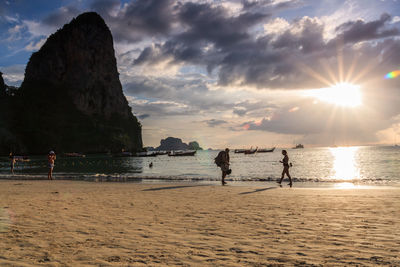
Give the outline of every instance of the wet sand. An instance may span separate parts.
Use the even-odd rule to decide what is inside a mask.
[[[246,266],[339,265],[371,266],[382,265],[400,266],[400,189],[326,189],[282,188],[263,186],[223,186],[191,184],[162,184],[104,183],[69,181],[0,181],[0,266],[178,266]]]

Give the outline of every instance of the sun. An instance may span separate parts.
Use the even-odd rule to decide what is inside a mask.
[[[360,86],[349,83],[339,83],[330,87],[312,90],[306,95],[314,97],[321,101],[331,103],[339,106],[348,107],[356,107],[362,105],[362,98],[360,88]]]

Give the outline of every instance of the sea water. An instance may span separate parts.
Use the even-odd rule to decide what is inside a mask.
[[[95,181],[191,181],[220,181],[221,171],[214,163],[214,159],[219,151],[198,151],[195,156],[177,157],[172,157],[165,155],[154,157],[115,157],[103,154],[88,155],[84,158],[68,158],[58,154],[54,170],[54,178],[59,179],[71,179]],[[317,186],[326,183],[345,183],[373,185],[400,185],[400,147],[392,146],[366,146],[364,147],[307,148],[301,149],[287,149],[290,160],[293,166],[289,169],[295,183],[312,183]],[[282,171],[282,164],[278,161],[283,158],[280,148],[271,153],[258,153],[249,155],[230,153],[232,174],[228,176],[227,181],[252,182],[274,182],[279,179]],[[10,175],[10,163],[7,157],[0,158],[0,178],[7,179],[47,179],[47,156],[42,156],[31,156],[29,162],[17,162],[14,169],[15,175]],[[148,167],[152,161],[153,167]]]

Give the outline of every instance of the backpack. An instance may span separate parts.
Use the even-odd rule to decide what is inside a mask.
[[[220,151],[217,156],[214,160],[215,163],[219,168],[222,164],[222,159],[224,151]]]

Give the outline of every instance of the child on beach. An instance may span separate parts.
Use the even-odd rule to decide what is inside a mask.
[[[289,173],[289,168],[291,165],[291,164],[289,165],[289,158],[286,150],[282,150],[282,155],[284,155],[284,158],[279,162],[283,164],[283,169],[281,178],[279,182],[277,183],[281,184],[285,174],[288,176],[290,183],[288,184],[291,188],[292,186],[292,181],[291,177]]]
[[[48,155],[48,169],[49,167],[48,176],[48,180],[53,180],[52,174],[53,170],[55,164],[56,156],[54,151],[50,151]]]

